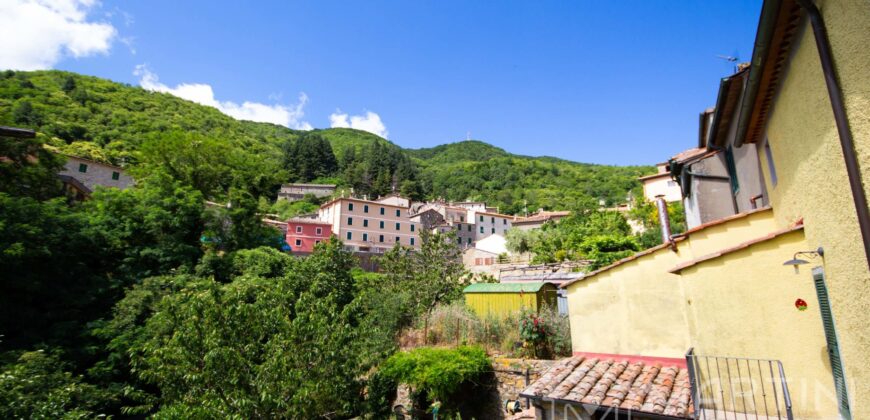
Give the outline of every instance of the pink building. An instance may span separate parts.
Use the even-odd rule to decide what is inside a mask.
[[[286,238],[286,242],[291,247],[293,254],[308,254],[312,252],[316,244],[328,240],[332,233],[332,228],[331,224],[311,219],[291,219],[287,221]]]

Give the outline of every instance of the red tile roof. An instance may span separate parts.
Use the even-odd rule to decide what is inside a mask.
[[[611,355],[612,357],[591,357],[577,356],[559,361],[539,379],[520,394],[523,397],[605,408],[615,408],[619,410],[650,413],[681,418],[692,418],[693,410],[688,374],[688,370],[677,361],[673,363],[651,362],[645,358],[635,358],[628,356]]]
[[[672,173],[668,172],[661,172],[663,173],[658,173],[639,177],[638,180],[642,181],[650,179],[653,179],[665,177],[670,177]]]

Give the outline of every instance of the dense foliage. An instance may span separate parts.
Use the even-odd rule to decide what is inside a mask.
[[[304,132],[270,124],[234,120],[215,109],[178,98],[96,78],[58,71],[16,72],[0,72],[0,124],[33,128],[44,134],[49,144],[63,152],[122,165],[141,166],[138,173],[150,173],[157,169],[167,171],[174,178],[196,189],[209,199],[224,200],[231,186],[243,187],[257,198],[264,196],[273,199],[280,183],[292,181],[317,181],[334,182],[361,195],[374,197],[396,191],[416,199],[440,197],[451,200],[483,200],[507,213],[520,213],[539,209],[565,209],[584,199],[604,200],[608,205],[625,201],[628,191],[639,187],[636,177],[652,170],[648,167],[623,167],[583,164],[545,157],[537,158],[518,156],[478,141],[459,142],[429,149],[405,150],[373,134],[351,129],[339,128]]]
[[[0,147],[0,370],[0,417],[158,416],[171,418],[278,417],[294,418],[343,417],[382,412],[384,400],[365,396],[378,385],[378,366],[396,351],[398,332],[439,305],[455,301],[468,281],[453,237],[423,233],[419,252],[397,246],[380,261],[385,275],[355,274],[355,262],[336,239],[320,245],[314,254],[303,261],[280,252],[281,233],[262,224],[263,213],[286,217],[314,210],[320,201],[310,197],[295,203],[273,203],[279,184],[290,181],[329,182],[371,197],[397,191],[414,198],[484,199],[512,212],[535,207],[564,208],[592,200],[621,201],[643,168],[617,168],[511,155],[482,143],[461,143],[428,150],[408,151],[374,135],[344,128],[301,132],[269,124],[237,121],[212,109],[171,96],[96,78],[57,71],[17,72],[0,72],[0,124],[33,128],[39,133],[35,139],[3,138]],[[66,198],[56,177],[65,153],[125,166],[137,181],[127,190],[97,188],[88,201],[77,203]],[[595,210],[548,230],[565,245],[528,245],[548,259],[616,253],[606,237],[589,246],[585,241],[625,228]],[[437,397],[449,392],[449,387],[420,381]]]
[[[408,384],[417,393],[421,393],[431,402],[448,402],[460,388],[463,383],[478,379],[487,372],[491,371],[491,364],[484,350],[478,347],[461,346],[453,349],[421,347],[410,351],[397,353],[385,361],[380,370],[379,374],[396,382]]]

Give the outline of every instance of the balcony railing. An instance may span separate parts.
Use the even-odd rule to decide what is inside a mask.
[[[782,364],[779,360],[753,359],[746,358],[696,355],[693,348],[686,353],[687,366],[693,393],[694,415],[696,419],[722,420],[733,419],[793,419],[791,399]]]

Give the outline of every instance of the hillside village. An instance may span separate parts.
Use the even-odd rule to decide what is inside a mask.
[[[0,80],[0,93],[23,86],[24,95],[0,95],[18,111],[24,101],[41,104],[28,113],[0,111],[0,222],[3,280],[0,294],[0,413],[7,417],[77,417],[278,418],[679,419],[870,419],[870,338],[866,327],[870,320],[870,119],[870,52],[870,8],[852,1],[764,0],[751,58],[721,79],[711,107],[699,110],[698,126],[682,150],[663,150],[653,166],[608,167],[517,156],[476,141],[406,151],[379,137],[346,130],[302,132],[232,121],[164,94],[124,91],[137,100],[160,100],[248,142],[247,147],[221,140],[217,133],[154,129],[145,140],[132,135],[124,144],[61,137],[77,117],[66,117],[54,85],[73,96],[84,80],[61,73],[8,72]],[[93,91],[113,96],[124,89],[87,80]],[[502,169],[514,168],[524,177],[498,186]],[[573,191],[563,177],[578,181]]]

